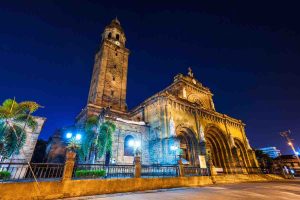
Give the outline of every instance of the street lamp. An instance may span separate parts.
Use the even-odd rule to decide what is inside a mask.
[[[72,137],[72,133],[70,132],[69,131],[66,135],[66,138],[69,139]]]
[[[81,140],[81,136],[82,138],[81,134],[77,133],[75,137],[76,140]]]
[[[66,138],[69,140],[73,139],[73,138],[78,141],[80,141],[82,137],[83,136],[79,133],[77,133],[74,137],[72,132],[67,132],[66,134]]]

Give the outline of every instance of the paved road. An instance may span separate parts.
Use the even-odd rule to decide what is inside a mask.
[[[295,180],[275,182],[261,183],[250,183],[218,185],[204,187],[190,188],[182,188],[161,190],[141,192],[129,193],[106,195],[91,196],[87,197],[73,198],[69,198],[69,200],[85,200],[90,199],[97,200],[161,200],[190,200],[194,199],[205,200],[233,200],[237,199],[248,200],[292,200],[300,200],[300,179]]]

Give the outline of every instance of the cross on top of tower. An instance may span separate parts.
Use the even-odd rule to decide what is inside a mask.
[[[120,21],[118,20],[117,15],[113,21],[114,22],[120,25]]]

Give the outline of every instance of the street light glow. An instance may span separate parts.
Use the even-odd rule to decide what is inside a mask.
[[[70,139],[72,137],[72,133],[69,132],[66,134],[66,138]]]
[[[288,145],[292,146],[292,143],[290,142],[288,142]]]
[[[76,134],[75,138],[76,140],[80,140],[82,136],[80,135],[82,134],[77,133],[79,134]]]

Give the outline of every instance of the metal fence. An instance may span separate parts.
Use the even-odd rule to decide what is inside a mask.
[[[201,168],[198,166],[184,166],[184,175],[187,176],[209,176],[210,174],[208,169],[206,167],[205,169]]]
[[[29,163],[0,163],[0,180],[1,182],[14,181],[33,181],[35,175],[35,178],[39,180],[52,179],[61,179],[63,172],[64,168],[64,164],[42,163],[30,163],[31,169],[30,168],[28,164]]]
[[[89,178],[87,179],[104,178],[133,178],[135,169],[134,165],[114,165],[94,164],[78,164],[74,166],[73,174],[73,178],[80,179]]]
[[[179,176],[179,169],[178,165],[142,165],[141,174],[141,176],[145,178],[160,177],[175,177]]]

